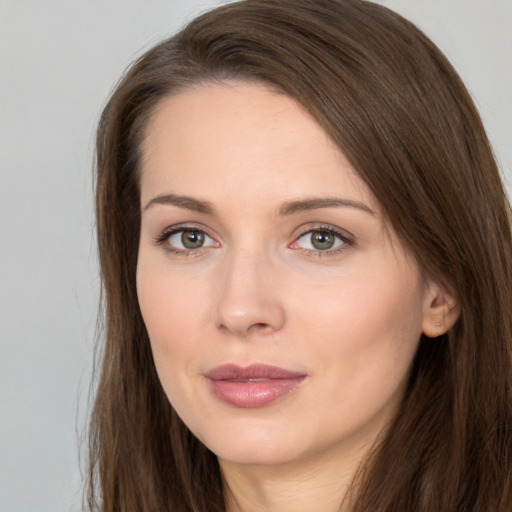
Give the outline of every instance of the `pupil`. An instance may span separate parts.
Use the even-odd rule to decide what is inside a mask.
[[[334,245],[335,239],[333,234],[327,231],[316,231],[312,233],[312,244],[316,249],[321,250],[325,250],[330,249]]]
[[[182,240],[183,246],[189,249],[194,249],[198,248],[202,246],[204,242],[204,234],[200,232],[196,231],[184,231],[181,238]]]

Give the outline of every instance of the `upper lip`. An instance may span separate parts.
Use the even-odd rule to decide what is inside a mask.
[[[259,379],[289,379],[305,377],[305,373],[288,370],[272,365],[258,363],[247,366],[242,366],[235,364],[224,364],[216,367],[205,373],[206,377],[212,380],[249,381]]]

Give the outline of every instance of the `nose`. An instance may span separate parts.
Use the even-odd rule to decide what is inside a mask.
[[[224,268],[219,277],[219,285],[218,298],[215,313],[215,321],[218,328],[234,336],[243,338],[255,333],[264,334],[274,333],[283,327],[285,320],[285,312],[281,298],[279,272],[275,265],[261,254],[247,252],[239,254],[232,254],[224,263]]]

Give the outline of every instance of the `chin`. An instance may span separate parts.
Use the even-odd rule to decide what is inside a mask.
[[[255,466],[279,466],[294,462],[298,459],[302,458],[299,453],[285,447],[277,447],[271,444],[267,445],[251,446],[242,442],[234,446],[223,446],[214,452],[217,456],[219,461],[242,465]]]
[[[301,457],[301,446],[304,447],[304,441],[299,440],[295,434],[284,427],[265,423],[275,423],[273,422],[253,422],[249,425],[238,422],[229,426],[225,425],[212,426],[205,431],[195,433],[198,438],[204,444],[222,461],[246,465],[276,465],[285,464]]]

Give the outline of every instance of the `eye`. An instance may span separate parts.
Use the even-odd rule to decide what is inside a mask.
[[[157,244],[165,245],[168,250],[180,253],[195,251],[207,247],[217,247],[218,243],[203,231],[194,227],[181,227],[164,231],[156,240]]]
[[[185,230],[179,231],[170,236],[168,240],[171,245],[177,248],[184,249],[198,249],[204,245],[205,241],[208,237],[204,233],[194,229],[187,229]]]
[[[348,239],[339,233],[331,229],[321,228],[309,230],[301,235],[292,245],[292,248],[297,248],[312,251],[331,251],[339,248],[350,241]]]

